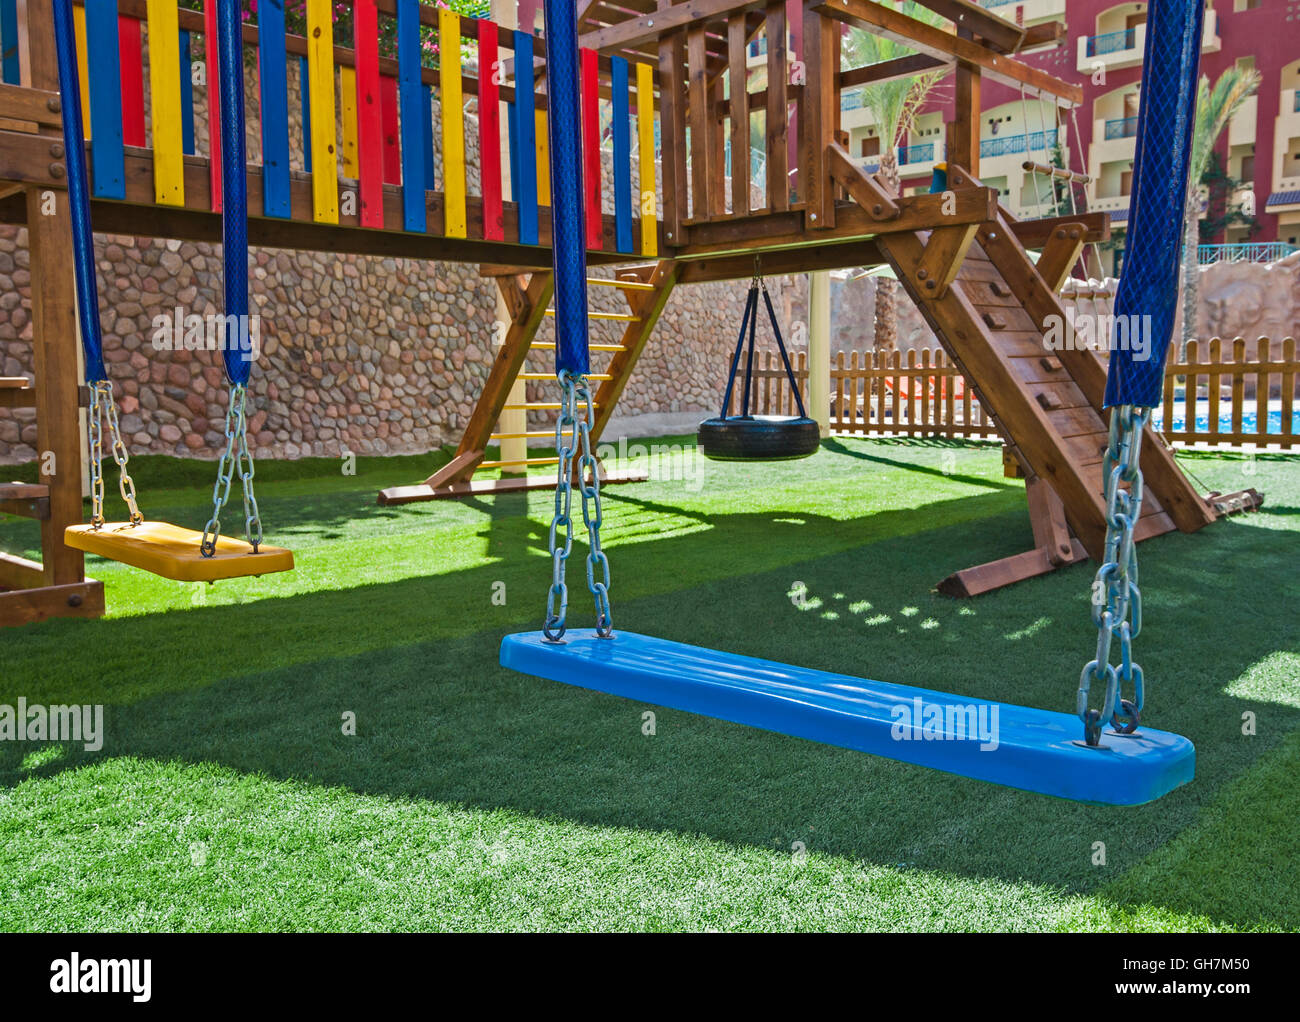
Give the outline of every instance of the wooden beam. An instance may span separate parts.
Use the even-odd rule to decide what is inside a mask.
[[[821,14],[867,30],[944,61],[954,58],[979,68],[984,75],[1018,90],[1023,84],[1026,94],[1053,100],[1063,106],[1080,106],[1083,100],[1082,87],[1070,85],[1053,76],[975,42],[905,15],[889,7],[866,0],[825,0],[812,8]]]
[[[105,610],[104,589],[102,582],[88,579],[80,582],[5,592],[0,592],[0,627],[29,624],[55,617],[97,618],[103,615]]]
[[[764,274],[779,275],[878,265],[885,261],[874,238],[855,240],[780,250],[763,254],[759,264]],[[755,258],[752,252],[719,258],[681,261],[678,284],[692,284],[731,280],[743,280],[752,277],[755,267]]]
[[[832,142],[827,148],[830,177],[845,188],[851,198],[876,222],[896,219],[901,213],[898,205],[879,183],[851,158],[842,146]]]
[[[951,68],[955,62],[924,54],[918,53],[879,62],[854,69],[842,71],[839,76],[839,83],[841,90],[869,84],[880,84],[914,76],[921,73],[947,67]]]
[[[988,47],[1004,54],[1014,53],[1021,47],[1025,33],[1024,29],[1000,17],[970,0],[916,0],[920,5],[953,22],[959,31],[964,28],[982,39]]]
[[[4,110],[4,117],[14,120],[30,122],[53,129],[62,129],[61,101],[58,92],[38,89],[31,89],[9,84],[0,84],[0,110]]]
[[[957,64],[955,78],[954,101],[954,118],[948,127],[947,162],[964,168],[977,179],[979,175],[981,120],[982,107],[981,94],[981,79],[979,67],[963,61]]]
[[[731,14],[764,9],[767,0],[686,0],[681,3],[661,8],[650,13],[617,24],[581,33],[581,45],[606,53],[659,41],[675,30],[697,25],[703,30],[704,23],[725,21]]]
[[[731,134],[731,187],[733,216],[748,216],[751,207],[750,158],[750,124],[747,85],[748,78],[746,41],[748,29],[743,14],[733,14],[728,21],[728,37]]]
[[[923,251],[913,271],[917,286],[920,292],[936,299],[942,298],[955,278],[979,228],[977,224],[939,227],[931,231],[925,243]]]
[[[932,229],[936,224],[955,225],[986,222],[996,216],[996,189],[956,189],[952,212],[944,212],[944,196],[940,194],[910,196],[897,199],[901,214],[896,219],[885,222],[874,221],[856,202],[841,202],[836,205],[836,227],[818,234],[817,244],[835,240],[848,240],[887,233],[903,233]],[[691,225],[691,243],[677,253],[679,258],[692,259],[716,257],[738,253],[807,246],[810,240],[805,223],[805,210],[797,209],[789,212],[754,216],[745,221],[726,221]]]

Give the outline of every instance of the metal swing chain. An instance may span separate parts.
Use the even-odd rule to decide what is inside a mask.
[[[1092,619],[1099,631],[1095,658],[1081,670],[1076,709],[1084,725],[1086,745],[1095,746],[1100,742],[1102,723],[1109,720],[1119,733],[1130,734],[1136,731],[1144,701],[1144,680],[1141,666],[1132,660],[1132,642],[1141,631],[1142,611],[1134,530],[1142,512],[1143,480],[1139,462],[1142,437],[1152,409],[1126,405],[1112,409],[1103,472],[1107,528],[1103,560],[1092,586]],[[1106,683],[1105,697],[1101,710],[1089,708],[1089,690],[1094,681]],[[1120,661],[1118,668],[1110,663],[1113,640],[1120,640]],[[1124,687],[1131,686],[1132,699],[1123,698]]]
[[[104,509],[104,487],[102,466],[103,454],[103,429],[107,422],[112,457],[119,468],[119,491],[128,508],[130,522],[133,526],[143,523],[144,517],[138,506],[134,483],[128,468],[129,454],[121,436],[112,383],[106,379],[91,383],[88,422],[90,454],[90,474],[92,505],[92,527],[97,530],[105,524]]]
[[[230,386],[225,432],[226,444],[218,464],[218,473],[213,492],[213,513],[205,527],[200,551],[205,558],[214,556],[220,532],[220,514],[228,499],[233,476],[237,470],[241,480],[245,517],[245,536],[254,553],[258,552],[263,536],[259,512],[254,492],[254,462],[247,443],[246,400],[246,388],[241,383]]]
[[[552,562],[552,580],[548,593],[543,633],[550,641],[559,641],[565,633],[568,599],[565,577],[567,561],[572,549],[572,488],[576,456],[583,517],[588,535],[589,549],[586,561],[586,582],[595,602],[597,619],[596,634],[604,639],[613,633],[612,609],[609,597],[610,573],[608,559],[601,548],[600,531],[602,520],[598,463],[591,450],[590,425],[594,415],[590,385],[585,375],[560,373],[561,405],[556,421],[557,479],[553,518],[549,529],[548,544]]]

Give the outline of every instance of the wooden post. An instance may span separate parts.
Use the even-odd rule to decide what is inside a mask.
[[[808,367],[808,415],[817,422],[822,437],[830,436],[830,275],[829,271],[810,272],[809,301]]]
[[[660,38],[658,49],[660,96],[661,149],[663,206],[662,215],[665,228],[665,240],[668,246],[677,247],[685,243],[682,221],[687,192],[684,142],[686,134],[683,68],[685,61],[685,32],[679,31]],[[657,0],[657,9],[666,10],[673,6],[672,0]]]
[[[966,169],[973,178],[979,180],[979,152],[981,101],[981,74],[977,66],[960,62],[956,65],[954,99],[955,115],[948,132],[947,161],[950,166],[955,164]],[[958,36],[965,39],[972,39],[972,33],[968,29],[958,28]]]

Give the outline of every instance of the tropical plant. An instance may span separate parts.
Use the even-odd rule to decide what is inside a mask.
[[[918,112],[948,72],[947,68],[865,86],[861,93],[861,106],[870,113],[881,143],[879,180],[891,194],[897,194],[901,185],[897,147],[912,129]],[[841,41],[841,67],[848,70],[911,55],[916,51],[890,39],[851,26]],[[875,324],[875,348],[886,356],[897,347],[897,281],[882,275],[876,279]],[[885,4],[912,18],[933,25],[946,24],[941,17],[914,0],[895,3],[884,0]]]
[[[1183,250],[1183,322],[1181,340],[1183,350],[1196,333],[1199,290],[1198,249],[1204,198],[1200,185],[1210,166],[1210,159],[1220,137],[1233,116],[1255,92],[1261,80],[1258,72],[1234,66],[1226,69],[1212,87],[1205,76],[1199,83],[1191,151],[1187,195],[1184,213]]]

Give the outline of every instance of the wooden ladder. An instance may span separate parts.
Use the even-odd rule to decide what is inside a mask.
[[[949,595],[972,596],[1087,558],[1101,558],[1106,528],[1102,494],[1102,459],[1107,440],[1108,413],[1102,410],[1106,368],[1091,350],[1050,350],[1043,341],[1051,323],[1066,321],[1058,291],[1084,241],[1084,224],[1068,225],[1048,241],[1036,266],[1017,238],[1009,216],[1000,211],[996,220],[972,228],[946,227],[930,232],[879,235],[877,244],[940,341],[1001,428],[1026,478],[1035,546],[1029,551],[956,572],[938,586]],[[1149,426],[1141,457],[1147,493],[1136,534],[1139,540],[1173,530],[1194,531],[1215,520],[1215,510],[1196,492],[1159,437]]]
[[[479,470],[556,465],[557,456],[527,457],[521,460],[486,459],[488,445],[505,440],[554,438],[554,430],[526,430],[521,433],[497,432],[497,424],[503,411],[545,412],[558,410],[558,401],[535,401],[513,406],[507,402],[516,381],[555,381],[554,371],[541,368],[525,369],[530,353],[543,365],[554,357],[555,343],[535,340],[544,318],[555,313],[549,306],[555,288],[552,272],[535,272],[523,282],[523,275],[495,277],[512,318],[487,380],[452,459],[421,484],[387,488],[378,494],[378,504],[391,505],[488,493],[514,492],[554,486],[554,478],[521,476],[474,479]],[[627,301],[628,312],[589,312],[592,321],[624,324],[618,343],[591,343],[592,353],[610,356],[604,369],[588,375],[599,386],[593,398],[595,420],[591,425],[591,442],[598,442],[677,280],[678,268],[670,259],[656,263],[619,269],[613,278],[588,278],[588,287],[617,289]],[[644,482],[644,472],[602,472],[602,483]]]

